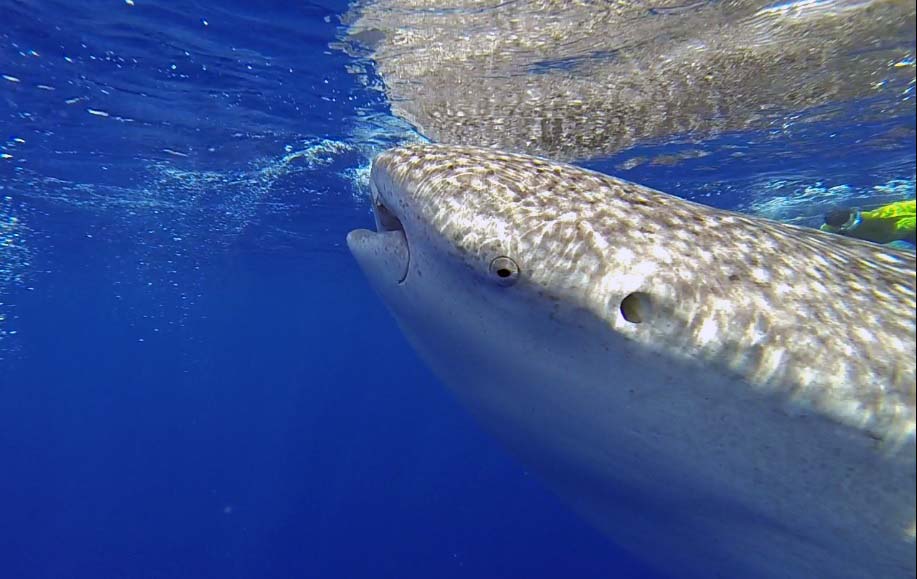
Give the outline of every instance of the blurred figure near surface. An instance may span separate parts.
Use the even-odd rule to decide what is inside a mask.
[[[915,239],[915,199],[893,202],[871,210],[862,210],[855,207],[835,210],[825,214],[825,222],[819,229],[829,232],[874,242],[902,249],[915,249]]]

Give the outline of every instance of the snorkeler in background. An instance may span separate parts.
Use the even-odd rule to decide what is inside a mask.
[[[825,222],[819,229],[830,232],[900,248],[914,249],[915,242],[915,199],[887,204],[872,210],[864,211],[857,208],[848,208],[831,211],[825,215]]]

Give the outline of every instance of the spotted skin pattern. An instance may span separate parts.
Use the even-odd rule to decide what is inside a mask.
[[[617,332],[654,350],[663,351],[737,375],[756,388],[785,396],[789,410],[817,414],[864,431],[892,450],[913,441],[915,424],[915,255],[811,230],[703,206],[626,181],[565,164],[483,148],[423,144],[406,146],[380,154],[373,164],[373,181],[384,197],[386,189],[400,190],[398,213],[426,224],[446,248],[483,276],[495,257],[506,256],[516,261],[521,275],[513,291],[531,291],[587,309]],[[636,291],[648,295],[645,323],[633,324],[622,315],[621,300]]]

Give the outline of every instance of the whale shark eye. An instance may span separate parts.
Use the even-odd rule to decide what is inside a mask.
[[[513,285],[518,279],[520,271],[518,265],[509,257],[502,256],[494,259],[490,265],[490,272],[500,285],[507,286]]]

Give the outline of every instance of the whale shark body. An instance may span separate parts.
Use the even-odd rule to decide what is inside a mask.
[[[412,145],[385,152],[375,159],[370,177],[377,231],[357,230],[347,236],[352,253],[418,353],[488,428],[579,512],[616,541],[672,575],[694,577],[913,577],[915,573],[915,255],[801,228],[702,206],[609,176],[533,157],[464,146]]]

